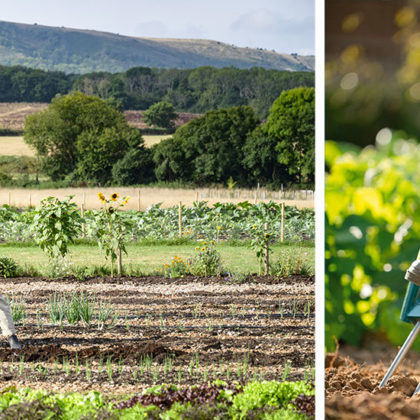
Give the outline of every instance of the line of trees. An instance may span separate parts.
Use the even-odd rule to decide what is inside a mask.
[[[176,111],[202,113],[215,109],[246,105],[253,107],[258,117],[265,119],[273,102],[283,91],[302,86],[307,87],[314,87],[314,72],[291,72],[256,68],[248,69],[201,67],[193,69],[162,69],[143,67],[135,67],[121,73],[98,72],[81,75],[68,75],[61,72],[45,71],[17,66],[0,66],[0,102],[50,102],[57,93],[66,94],[72,91],[79,91],[88,95],[95,95],[105,100],[118,109],[146,109],[155,103],[163,101],[172,104]]]
[[[53,180],[83,181],[89,184],[103,185],[116,184],[123,185],[144,184],[156,181],[181,181],[199,186],[224,183],[231,179],[241,186],[253,186],[258,182],[263,185],[298,184],[312,184],[314,180],[314,89],[302,87],[283,92],[273,104],[266,123],[262,124],[252,108],[244,105],[210,111],[178,128],[172,137],[162,141],[150,149],[146,148],[139,131],[128,126],[123,114],[96,96],[88,96],[79,92],[54,98],[47,109],[26,119],[24,139],[36,151],[40,169]]]

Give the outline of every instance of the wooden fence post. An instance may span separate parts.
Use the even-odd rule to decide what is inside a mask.
[[[82,229],[82,238],[85,238],[85,223],[83,222],[81,227]],[[85,208],[84,210],[84,205],[82,202],[81,207],[81,217],[84,218]]]
[[[264,274],[267,275],[269,274],[269,238],[267,238],[265,248],[265,261]],[[267,236],[268,232],[268,223],[266,222],[264,226],[264,228]]]
[[[140,204],[141,204],[140,201],[140,190],[139,188],[137,192],[138,192],[137,196],[138,194],[138,198],[137,202],[138,200],[137,207],[138,205],[138,210],[139,212],[141,207]]]
[[[31,193],[29,193],[29,210],[32,206],[31,197]]]
[[[285,214],[284,216],[285,210],[285,204],[283,201],[281,204],[281,242],[284,242],[284,231],[285,225],[284,227],[285,221]]]
[[[122,274],[122,255],[121,248],[119,245],[117,255],[117,264],[118,276],[121,276]]]
[[[9,190],[8,195],[8,205],[10,208],[11,204],[11,193]]]
[[[182,236],[182,203],[180,200],[178,210],[179,221],[178,219],[179,225],[179,238],[183,237]]]

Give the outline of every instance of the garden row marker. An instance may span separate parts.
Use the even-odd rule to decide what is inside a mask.
[[[82,227],[81,225],[82,231],[82,238],[85,238],[85,223],[82,223]],[[84,205],[82,202],[81,207],[81,217],[84,218]]]
[[[182,203],[180,200],[178,210],[179,221],[178,219],[179,225],[179,238],[183,237],[182,236]]]
[[[285,219],[284,215],[285,211],[285,204],[283,201],[281,204],[281,242],[284,242],[284,223]]]
[[[405,279],[410,282],[408,286],[402,307],[400,318],[403,322],[415,323],[413,328],[379,385],[379,388],[384,387],[404,358],[415,340],[420,331],[420,251],[416,259],[406,272]],[[417,394],[420,390],[420,383],[414,391],[413,395]]]
[[[121,248],[119,245],[117,253],[117,265],[118,275],[121,276],[122,274],[122,255]]]
[[[265,251],[265,265],[264,274],[267,275],[269,274],[269,239],[266,240]],[[268,233],[268,223],[266,222],[264,226],[265,232]]]

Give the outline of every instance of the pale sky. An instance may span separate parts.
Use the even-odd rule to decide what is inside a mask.
[[[36,23],[49,26],[62,26],[83,29],[93,29],[133,36],[179,38],[199,38],[216,40],[242,47],[257,47],[270,49],[285,53],[314,54],[314,0],[97,0],[0,0],[0,20],[31,24]]]

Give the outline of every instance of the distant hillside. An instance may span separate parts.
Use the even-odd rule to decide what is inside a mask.
[[[97,71],[120,72],[136,66],[185,69],[203,66],[222,67],[232,66],[244,69],[258,66],[269,69],[296,71],[314,71],[314,56],[301,56],[294,54],[283,54],[262,49],[242,48],[211,40],[139,38],[123,36],[117,34],[94,31],[24,24],[0,21],[0,65],[20,65],[47,70],[57,70],[69,73],[84,73]]]

